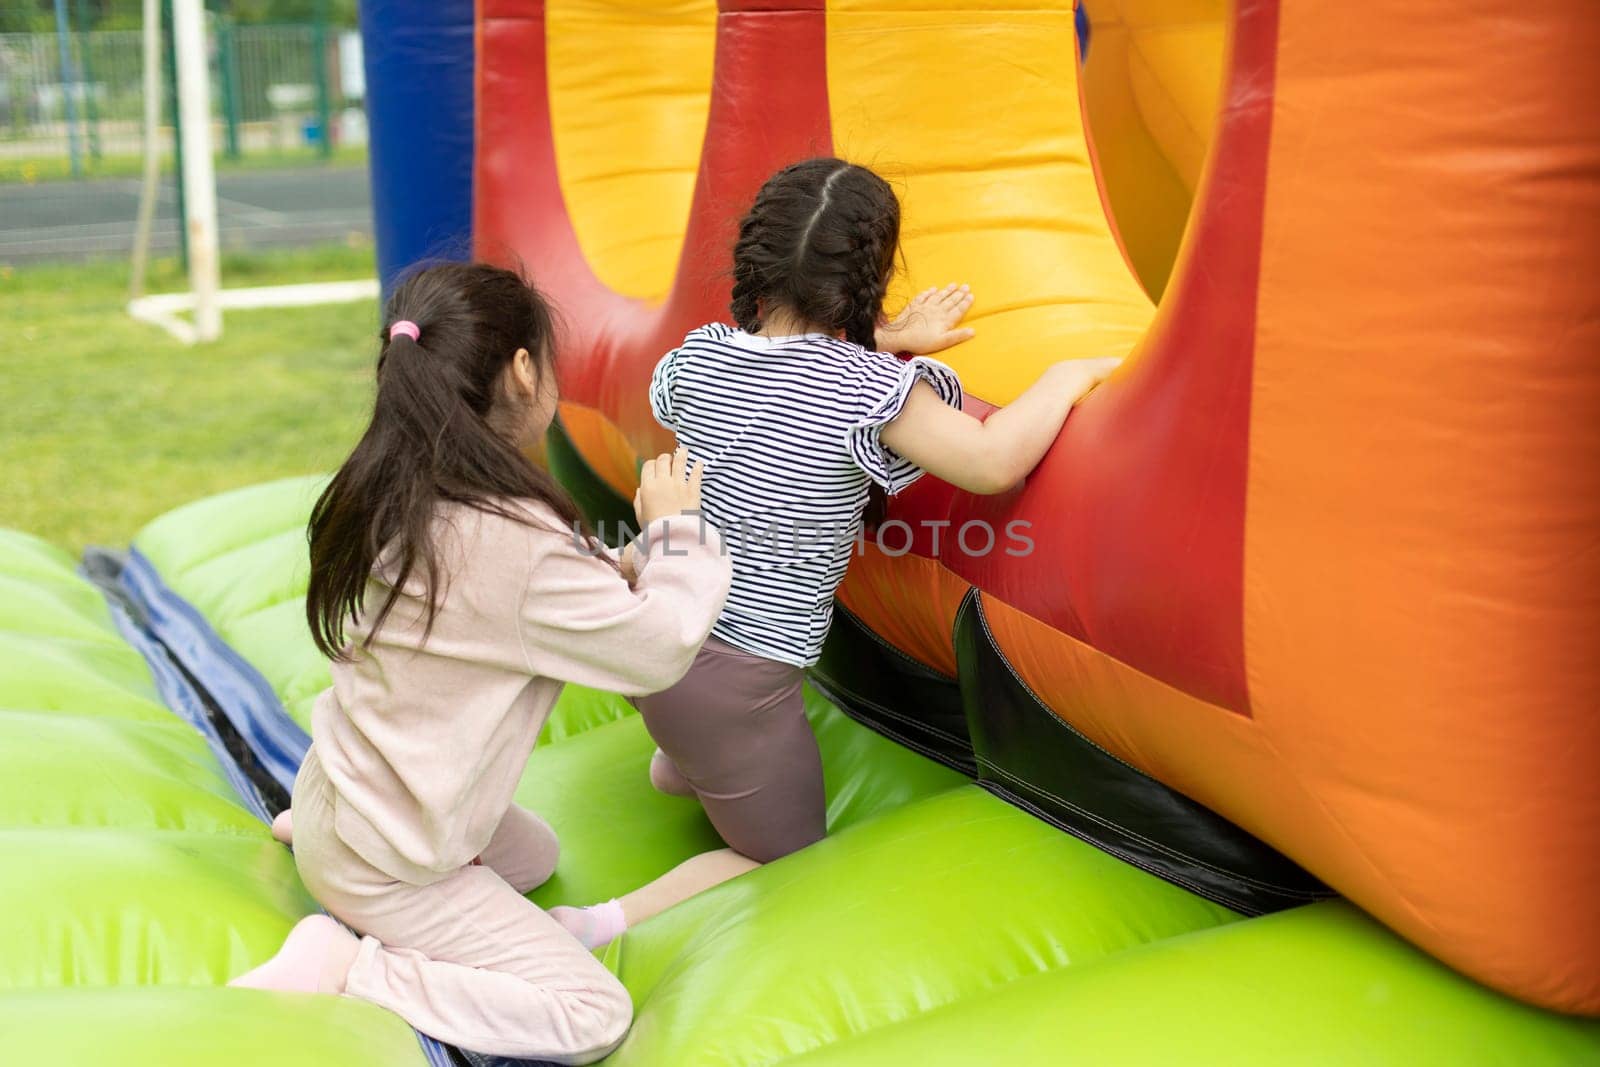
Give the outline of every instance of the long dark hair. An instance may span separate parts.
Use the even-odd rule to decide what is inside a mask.
[[[876,330],[899,251],[900,205],[891,185],[871,170],[830,156],[790,164],[766,181],[741,223],[734,253],[731,312],[740,329],[753,333],[761,328],[761,311],[782,308],[806,322],[842,333],[846,340],[871,350],[876,347]],[[888,503],[886,492],[872,484],[864,517],[866,524],[874,527],[885,519]]]
[[[313,509],[308,529],[311,572],[306,604],[307,618],[318,650],[332,659],[349,659],[344,632],[347,621],[371,612],[368,642],[389,615],[403,585],[414,573],[424,576],[427,589],[427,625],[430,629],[437,611],[441,569],[431,530],[436,510],[441,503],[460,503],[525,523],[527,517],[508,508],[507,500],[544,502],[569,528],[586,532],[576,505],[552,477],[522,454],[507,435],[491,426],[491,411],[504,418],[504,372],[520,348],[531,353],[541,384],[553,370],[554,316],[546,300],[517,273],[484,264],[447,263],[418,269],[395,289],[388,302],[377,365],[377,390],[370,424]],[[380,552],[395,566],[387,593],[375,611],[363,600]],[[420,327],[419,339],[389,333],[388,325],[406,319]]]

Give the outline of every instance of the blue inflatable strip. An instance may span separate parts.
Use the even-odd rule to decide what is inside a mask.
[[[298,768],[310,744],[310,737],[288,714],[272,688],[256,669],[227,644],[191,605],[166,585],[148,559],[132,548],[119,578],[120,587],[143,615],[151,634],[212,698],[273,780],[290,794]]]
[[[179,666],[173,662],[166,648],[147,630],[138,624],[114,598],[107,596],[107,603],[118,631],[128,643],[144,657],[163,702],[204,737],[231,784],[249,810],[265,822],[271,823],[272,815],[258,790],[236,761],[212,722],[203,699]]]
[[[414,1030],[416,1036],[430,1067],[459,1067],[459,1062],[451,1053],[449,1047],[429,1036]]]
[[[495,1055],[471,1052],[466,1050],[458,1050],[467,1067],[560,1067],[554,1061],[514,1059]]]

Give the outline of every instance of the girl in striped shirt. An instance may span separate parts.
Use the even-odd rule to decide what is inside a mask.
[[[971,493],[1007,491],[1029,473],[1056,438],[1072,406],[1116,366],[1114,359],[1058,362],[1014,402],[981,421],[961,411],[961,385],[952,369],[926,356],[970,339],[974,330],[959,326],[974,299],[966,285],[923,291],[891,322],[882,311],[898,252],[900,208],[892,188],[871,170],[828,157],[792,164],[767,181],[742,222],[734,252],[732,315],[738,328],[715,323],[695,330],[654,369],[650,398],[655,416],[705,468],[701,506],[732,554],[733,580],[727,603],[687,676],[669,690],[635,700],[658,749],[651,764],[651,780],[661,791],[697,797],[729,849],[696,857],[635,894],[587,908],[556,908],[551,914],[593,947],[689,895],[818,840],[826,834],[822,762],[802,705],[803,672],[817,661],[832,618],[833,601],[875,491],[896,494],[927,471]]]

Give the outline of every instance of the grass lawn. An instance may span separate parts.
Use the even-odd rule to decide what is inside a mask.
[[[125,314],[127,263],[105,262],[0,270],[0,525],[30,531],[76,553],[89,544],[124,545],[149,519],[198,496],[277,477],[329,470],[344,457],[369,412],[379,310],[370,302],[316,308],[228,312],[221,342],[188,349],[155,327],[138,324]],[[368,244],[223,257],[225,287],[372,277],[373,251]],[[174,261],[153,264],[150,291],[186,287]]]
[[[336,146],[331,156],[325,159],[312,149],[256,151],[232,160],[219,151],[214,157],[214,166],[218,173],[311,166],[366,167],[368,159],[367,146]],[[0,156],[0,184],[34,184],[43,182],[72,181],[70,158],[64,151],[48,155],[11,157]],[[142,175],[143,159],[140,155],[118,154],[83,160],[85,179],[116,177],[135,178]],[[163,154],[160,173],[169,181],[175,172],[175,159],[169,154]]]

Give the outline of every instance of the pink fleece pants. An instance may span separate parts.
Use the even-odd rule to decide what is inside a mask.
[[[313,750],[301,772],[294,793],[296,863],[306,887],[329,912],[364,937],[347,977],[345,993],[391,1009],[424,1034],[471,1051],[568,1064],[591,1064],[617,1048],[632,1021],[632,1004],[624,986],[566,930],[522,895],[552,875],[559,849],[552,829],[534,813],[513,805],[480,860],[425,886],[401,883],[362,860],[332,832],[331,792]]]

